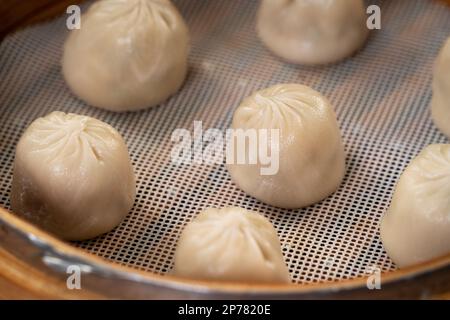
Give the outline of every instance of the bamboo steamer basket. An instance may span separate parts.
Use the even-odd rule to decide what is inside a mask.
[[[163,275],[131,267],[125,263],[119,264],[91,253],[77,246],[60,240],[17,217],[5,208],[0,208],[0,298],[117,299],[230,299],[274,299],[306,299],[315,298],[334,299],[363,298],[450,298],[450,255],[408,268],[388,270],[382,274],[382,290],[368,290],[367,285],[367,276],[358,276],[347,279],[331,281],[321,281],[303,284],[295,283],[287,285],[254,285],[242,283],[222,283],[198,281],[177,278],[169,274]],[[19,1],[5,0],[0,3],[0,39],[17,30],[44,20],[51,19],[64,12],[73,1],[40,0],[36,1]],[[82,290],[69,290],[66,285],[67,276],[66,269],[70,265],[82,266]]]

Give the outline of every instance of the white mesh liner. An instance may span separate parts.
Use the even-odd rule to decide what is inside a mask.
[[[373,32],[363,50],[353,57],[335,65],[320,67],[305,67],[286,64],[270,54],[257,39],[255,28],[256,1],[179,0],[175,3],[188,23],[192,38],[189,75],[185,84],[179,92],[159,107],[136,113],[116,114],[88,106],[71,94],[61,75],[61,49],[68,32],[62,18],[10,35],[0,46],[0,205],[9,208],[9,195],[15,146],[21,134],[34,119],[55,110],[90,115],[111,124],[123,135],[128,145],[137,177],[138,194],[134,207],[128,216],[115,230],[95,239],[73,244],[78,247],[115,262],[139,269],[163,274],[170,270],[177,240],[185,224],[206,207],[240,206],[258,211],[272,221],[278,231],[293,281],[300,283],[335,281],[363,275],[368,266],[378,266],[387,271],[394,268],[379,240],[378,224],[389,203],[396,180],[412,157],[428,144],[448,141],[433,125],[428,108],[431,96],[432,65],[439,49],[450,32],[450,8],[438,2],[429,0],[413,1],[401,0],[376,2],[382,7],[382,30]],[[228,128],[233,111],[242,99],[253,91],[282,82],[297,82],[311,86],[329,98],[335,107],[341,127],[347,155],[347,173],[341,187],[335,194],[318,204],[302,210],[283,210],[262,204],[241,191],[232,183],[224,166],[174,165],[170,161],[171,134],[175,128],[193,129],[193,120],[202,120],[204,127]]]

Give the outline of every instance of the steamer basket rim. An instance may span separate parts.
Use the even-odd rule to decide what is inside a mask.
[[[105,276],[114,279],[122,279],[143,284],[200,294],[239,295],[265,296],[270,295],[284,295],[321,294],[331,292],[342,292],[366,288],[367,282],[367,277],[360,277],[352,279],[333,282],[327,282],[302,285],[296,284],[253,284],[199,281],[179,278],[171,275],[160,275],[112,263],[102,258],[72,246],[39,229],[31,224],[19,218],[4,208],[0,207],[0,239],[5,238],[12,232],[18,237],[30,243],[31,246],[37,247],[43,256],[51,256],[60,260],[59,270],[53,269],[58,273],[65,273],[65,269],[61,269],[61,267],[72,264],[78,264],[90,267],[92,273]],[[450,274],[450,254],[422,264],[381,274],[383,286],[402,283],[440,270]],[[9,248],[3,243],[3,247],[10,251],[15,248]]]

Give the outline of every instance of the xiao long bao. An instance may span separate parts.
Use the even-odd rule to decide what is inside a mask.
[[[44,117],[39,118],[30,125],[22,136],[16,148],[11,195],[11,204],[13,212],[59,237],[68,240],[82,240],[92,238],[109,231],[118,225],[127,214],[133,205],[136,191],[134,175],[127,148],[120,134],[113,128],[105,123],[90,117],[60,112],[54,112]]]
[[[113,111],[133,111],[158,105],[180,88],[186,76],[189,45],[188,29],[182,17],[169,0],[101,0],[94,3],[81,18],[81,28],[71,32],[65,43],[63,61],[63,73],[68,85],[76,95],[90,105]]]
[[[381,239],[386,250],[393,261],[400,267],[404,267],[424,262],[442,256],[450,252],[450,144],[435,144],[427,147],[410,163],[398,181],[392,201],[387,213],[383,218],[381,225]]]
[[[254,283],[290,283],[288,268],[285,264],[276,230],[266,218],[257,213],[236,207],[230,207],[221,209],[209,208],[200,213],[183,231],[178,243],[175,254],[175,261],[173,273],[178,276],[192,279]]]
[[[324,64],[336,62],[349,56],[363,46],[369,33],[366,23],[367,18],[364,4],[362,0],[263,0],[257,13],[257,31],[261,40],[273,53],[287,61],[293,63],[311,65]]]
[[[435,124],[446,136],[450,138],[450,38],[449,38],[442,49],[435,63],[433,85],[432,112],[432,116]]]
[[[232,124],[233,129],[279,130],[279,141],[272,140],[267,143],[270,153],[277,153],[279,163],[277,172],[273,174],[262,174],[262,164],[259,158],[257,164],[246,163],[240,165],[235,158],[227,167],[233,181],[244,191],[248,194],[267,204],[278,207],[292,209],[305,207],[320,201],[334,192],[340,185],[345,173],[345,154],[340,132],[334,109],[326,98],[316,91],[306,86],[295,84],[281,84],[256,92],[244,100],[234,113]],[[241,151],[234,143],[235,155],[245,152],[245,159],[251,159],[250,148]],[[260,141],[257,149],[265,148]]]

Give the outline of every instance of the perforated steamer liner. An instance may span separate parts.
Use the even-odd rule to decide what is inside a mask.
[[[443,42],[450,34],[450,10],[439,2],[398,0],[377,2],[382,8],[382,30],[373,32],[361,52],[339,64],[315,68],[290,65],[271,55],[258,40],[254,29],[257,1],[178,0],[174,1],[189,25],[192,39],[189,76],[181,90],[161,106],[137,113],[115,114],[88,106],[71,94],[62,77],[60,63],[63,44],[68,32],[63,18],[19,32],[6,38],[0,46],[0,205],[9,208],[9,196],[15,147],[25,128],[36,118],[55,110],[90,115],[111,124],[123,135],[129,148],[137,178],[138,193],[134,208],[118,228],[98,238],[73,245],[113,262],[143,271],[164,275],[170,270],[177,240],[183,227],[199,212],[207,207],[239,206],[260,212],[272,221],[279,233],[283,251],[293,282],[306,285],[344,280],[364,276],[370,267],[379,267],[384,273],[396,269],[382,247],[377,226],[389,203],[395,182],[412,157],[428,144],[448,141],[432,124],[428,107],[431,96],[432,64]],[[327,96],[335,107],[340,124],[347,155],[347,173],[343,183],[337,192],[319,204],[300,210],[284,210],[265,205],[248,196],[232,183],[224,165],[176,165],[171,162],[170,153],[173,146],[171,135],[176,128],[193,129],[193,121],[202,121],[204,130],[210,127],[225,129],[230,125],[233,111],[242,99],[254,91],[277,83],[294,82],[309,85]]]

